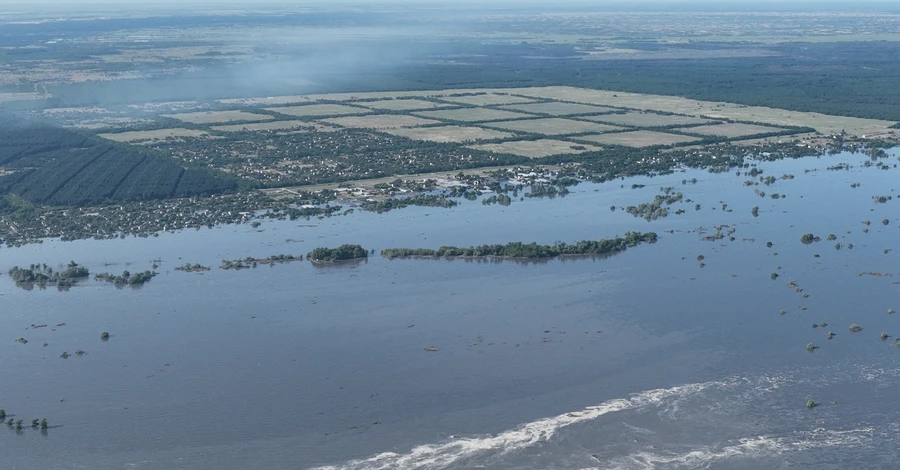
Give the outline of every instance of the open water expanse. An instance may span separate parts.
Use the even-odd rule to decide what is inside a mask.
[[[517,200],[507,207],[465,201],[455,209],[409,208],[385,214],[360,213],[311,221],[264,222],[258,229],[243,225],[125,240],[57,242],[0,250],[0,268],[75,260],[95,273],[145,270],[159,258],[159,275],[141,288],[121,288],[89,279],[66,291],[18,288],[6,274],[0,276],[0,406],[16,419],[48,418],[49,431],[0,427],[0,467],[7,469],[382,469],[505,468],[528,469],[665,469],[896,468],[900,446],[900,349],[891,346],[900,329],[900,285],[900,200],[877,204],[872,196],[897,194],[896,151],[885,170],[861,166],[869,157],[846,154],[759,164],[764,176],[796,175],[768,186],[743,186],[750,176],[695,171],[574,187],[566,198]],[[357,243],[366,248],[462,246],[517,241],[546,243],[615,237],[627,231],[656,231],[660,239],[609,258],[546,261],[388,260],[374,254],[367,262],[321,266],[301,262],[237,271],[218,270],[221,259],[304,253],[315,247]],[[668,217],[650,222],[611,208],[651,202],[665,185],[692,201],[672,204]],[[733,226],[735,240],[703,241],[719,225]],[[184,273],[173,268],[188,261],[214,267],[208,273]],[[799,237],[809,231],[823,240],[804,246]],[[854,166],[849,170],[825,171],[841,161]],[[788,196],[780,199],[754,194],[754,189]],[[807,398],[820,405],[807,410]]]

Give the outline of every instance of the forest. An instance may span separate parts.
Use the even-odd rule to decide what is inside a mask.
[[[745,46],[765,49],[770,54],[758,57],[587,60],[570,45],[551,45],[538,61],[531,57],[532,45],[486,45],[482,55],[470,58],[464,66],[451,63],[412,63],[398,69],[371,70],[364,76],[329,76],[329,91],[370,91],[396,89],[416,90],[449,88],[522,87],[561,85],[632,92],[682,96],[695,99],[774,107],[793,110],[900,121],[900,61],[895,60],[900,52],[900,43],[885,41],[860,41],[856,42],[789,43]],[[665,45],[689,57],[699,46],[695,44]],[[645,49],[659,44],[625,42],[622,48]],[[706,49],[725,49],[737,47],[731,43],[710,43],[702,46]]]

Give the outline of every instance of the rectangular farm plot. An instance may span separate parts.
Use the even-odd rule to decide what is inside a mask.
[[[132,131],[116,133],[111,133],[97,134],[103,138],[119,142],[143,142],[156,141],[170,139],[178,139],[188,137],[208,137],[207,132],[192,129],[178,128],[170,128],[168,129],[162,129],[143,131]]]
[[[721,136],[730,138],[777,132],[781,132],[785,129],[764,126],[751,124],[733,123],[724,123],[722,124],[693,127],[682,129],[682,131],[696,134]]]
[[[312,104],[308,105],[265,108],[267,110],[293,116],[302,117],[324,117],[363,114],[371,112],[370,110],[362,108],[335,104]]]
[[[234,110],[228,111],[209,111],[184,113],[164,115],[164,116],[195,124],[201,124],[222,123],[240,121],[264,121],[276,119],[274,117],[267,115]]]
[[[211,127],[211,130],[227,132],[256,131],[268,131],[272,130],[281,131],[303,131],[307,132],[316,131],[331,131],[336,130],[336,128],[306,121],[301,121],[294,120],[290,121],[274,121],[254,123],[229,125],[215,126]]]
[[[593,146],[580,144],[552,139],[542,139],[531,141],[515,141],[468,146],[468,148],[497,153],[507,153],[532,158],[538,158],[552,155],[585,153],[584,152],[601,150],[601,148]]]
[[[357,105],[379,110],[401,111],[426,110],[453,106],[453,104],[447,103],[439,103],[431,101],[415,99],[389,99],[364,102],[356,102]]]
[[[691,142],[701,140],[695,137],[673,134],[651,131],[632,131],[628,132],[602,134],[596,135],[580,136],[576,139],[611,145],[616,145],[640,148],[661,145],[670,145],[679,143]]]
[[[416,112],[415,114],[423,117],[466,122],[478,122],[507,120],[528,117],[533,117],[533,115],[494,109],[486,108],[462,108],[460,109],[426,111]]]
[[[539,119],[533,119],[492,122],[486,125],[490,127],[494,127],[505,130],[550,135],[557,135],[574,134],[590,132],[600,133],[615,130],[620,130],[623,128],[604,124],[566,119],[558,118],[543,118]]]
[[[502,106],[501,109],[559,116],[613,112],[618,110],[614,108],[575,103],[559,102],[545,102],[543,103],[517,104],[516,105]]]
[[[464,104],[478,106],[501,105],[528,103],[535,101],[533,98],[525,98],[517,96],[491,93],[482,94],[463,96],[457,96],[437,97],[442,101],[446,101],[451,103]]]
[[[387,133],[416,140],[420,140],[445,143],[456,143],[492,139],[507,138],[513,136],[510,133],[476,127],[451,126],[445,126],[418,128],[399,128],[386,130]]]
[[[590,116],[582,118],[589,120],[616,124],[635,127],[656,127],[701,124],[713,122],[707,119],[698,118],[689,116],[669,115],[645,112],[627,112],[623,114],[612,114],[597,116]]]
[[[372,114],[372,115],[338,117],[321,120],[324,122],[337,125],[343,127],[377,129],[385,129],[405,127],[412,127],[430,124],[435,124],[441,122],[435,120],[422,118],[408,115],[384,114]]]

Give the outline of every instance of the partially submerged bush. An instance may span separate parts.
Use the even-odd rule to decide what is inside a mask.
[[[851,331],[856,332],[860,332],[862,329],[862,327],[856,324],[851,324],[849,328]]]

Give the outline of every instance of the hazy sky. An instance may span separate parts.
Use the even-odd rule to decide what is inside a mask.
[[[829,11],[888,10],[900,11],[897,0],[667,0],[26,0],[0,0],[0,13],[14,11],[35,11],[52,5],[61,10],[74,10],[95,11],[100,9],[118,12],[163,10],[218,9],[265,10],[275,8],[288,8],[321,7],[338,9],[344,6],[383,6],[398,5],[445,6],[455,9],[479,9],[527,7],[531,10],[562,11],[568,6],[601,11],[606,10],[731,10],[744,11],[799,10],[808,11],[825,10]]]

